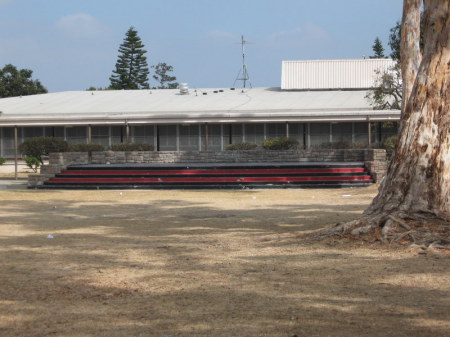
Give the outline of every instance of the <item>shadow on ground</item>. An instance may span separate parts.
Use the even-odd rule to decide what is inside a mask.
[[[364,194],[352,201],[337,198],[338,194],[320,200],[308,198],[308,193],[289,194],[283,201],[268,192],[251,192],[212,194],[181,193],[152,195],[147,191],[130,196],[113,192],[94,195],[82,201],[66,193],[12,193],[10,200],[3,200],[0,209],[1,274],[0,279],[0,335],[7,336],[235,336],[443,336],[449,331],[449,260],[446,256],[420,255],[409,250],[341,243],[336,244],[303,242],[300,235],[336,222],[354,219],[366,206],[370,198]]]

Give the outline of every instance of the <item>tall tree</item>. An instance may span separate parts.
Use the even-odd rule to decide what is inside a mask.
[[[400,47],[401,27],[401,22],[398,21],[395,26],[390,29],[389,40],[388,44],[391,50],[391,52],[390,56],[394,61],[399,62],[400,60]]]
[[[155,66],[151,67],[155,69],[155,75],[154,73],[153,77],[159,84],[158,89],[174,89],[178,87],[178,83],[174,81],[176,81],[176,77],[174,76],[169,75],[168,73],[173,72],[173,67],[164,63],[159,63]]]
[[[400,62],[400,57],[401,33],[401,29],[402,25],[401,22],[397,22],[395,26],[390,29],[389,41],[388,44],[391,50],[391,52],[390,57],[394,60],[398,62]],[[423,38],[424,30],[424,15],[420,15],[420,47],[423,52],[424,42],[424,36]]]
[[[400,59],[401,57],[401,36],[402,26],[401,22],[397,22],[395,26],[390,29],[390,32],[388,45],[390,46],[391,52],[390,56],[397,64],[387,71],[377,73],[377,82],[374,90],[369,92],[367,96],[368,100],[375,110],[394,109],[400,109],[403,101],[402,97],[403,93],[403,84],[402,80]],[[420,15],[420,43],[419,41],[420,50],[423,51],[424,41],[423,35],[424,33],[424,15]]]
[[[405,85],[399,138],[395,148],[395,155],[389,165],[388,172],[381,185],[378,195],[360,219],[333,228],[329,233],[351,233],[356,234],[367,233],[383,226],[390,227],[389,220],[401,223],[402,219],[418,219],[422,221],[427,217],[435,217],[450,222],[450,69],[450,0],[424,0],[424,45],[423,54],[420,53],[420,23],[419,19],[421,0],[404,0],[404,10],[401,39],[401,56],[403,81]],[[409,71],[418,74],[412,77]]]
[[[131,26],[126,33],[123,43],[120,46],[118,51],[119,53],[118,59],[113,74],[110,78],[110,88],[115,89],[148,89],[149,85],[148,80],[149,70],[145,54],[147,53],[137,31]]]
[[[23,96],[36,94],[47,93],[47,89],[41,84],[39,80],[32,80],[32,70],[26,69],[17,69],[14,65],[8,64],[3,67],[0,71],[0,97],[4,97]]]
[[[370,58],[383,58],[387,57],[384,54],[384,48],[381,41],[377,36],[375,40],[374,39],[374,43],[372,46],[373,54],[374,52],[373,56],[368,57]]]

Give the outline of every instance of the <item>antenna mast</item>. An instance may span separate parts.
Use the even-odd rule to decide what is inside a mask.
[[[248,44],[248,41],[244,40],[244,36],[242,34],[241,38],[242,54],[242,68],[239,72],[237,77],[234,83],[236,83],[236,81],[242,81],[243,83],[243,88],[247,88],[246,87],[247,82],[248,82],[251,89],[251,82],[250,82],[246,64],[245,61],[245,44]]]

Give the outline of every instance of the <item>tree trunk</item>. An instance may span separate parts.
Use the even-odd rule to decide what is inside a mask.
[[[402,111],[404,111],[404,106],[409,99],[415,81],[422,57],[420,49],[420,12],[422,0],[404,0],[402,23],[400,54],[403,88],[402,96],[403,100],[402,107]]]
[[[328,234],[347,233],[360,234],[369,232],[384,225],[387,219],[413,219],[426,214],[434,214],[450,222],[450,63],[450,0],[424,0],[425,16],[424,48],[422,60],[408,101],[404,103],[399,139],[395,149],[395,154],[389,166],[387,174],[382,183],[378,195],[361,218],[352,222],[337,226],[329,231]],[[415,46],[412,51],[402,51],[402,62],[414,59],[417,51]],[[415,0],[405,0],[405,8],[410,11],[419,11],[420,9]],[[408,24],[402,27],[402,37],[408,39]],[[419,43],[419,34],[414,28],[411,33]],[[405,17],[414,16],[418,13],[406,13]],[[409,42],[401,46],[410,46]]]

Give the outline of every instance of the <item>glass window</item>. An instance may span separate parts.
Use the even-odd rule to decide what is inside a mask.
[[[266,138],[271,138],[286,137],[286,124],[284,123],[277,123],[275,124],[266,124]]]
[[[243,141],[243,131],[242,124],[229,124],[223,126],[223,143],[225,148],[227,146],[225,145],[240,143],[244,142]]]
[[[111,140],[111,145],[114,144],[120,144],[118,143],[126,142],[126,135],[125,126],[111,126],[110,129],[111,135],[110,142]]]
[[[14,158],[15,153],[14,144],[14,128],[1,128],[1,133],[2,139],[1,143],[2,147],[1,156],[9,158]],[[19,142],[20,144],[20,140],[18,140]]]
[[[45,133],[44,131],[45,136],[49,137],[53,137],[60,138],[64,139],[64,127],[45,127]]]
[[[305,136],[305,128],[306,124],[298,123],[289,123],[289,137],[295,139],[299,142],[299,147],[303,149],[305,142],[304,138]]]
[[[261,144],[264,139],[264,124],[245,124],[245,142],[255,143],[257,144]]]
[[[330,142],[330,123],[310,123],[310,146],[320,145],[321,144]]]
[[[66,138],[67,142],[72,144],[81,143],[86,143],[87,141],[87,127],[83,126],[79,126],[75,127],[66,127]]]
[[[92,143],[100,144],[104,146],[105,148],[109,148],[110,144],[109,126],[92,126],[91,129],[91,139]]]
[[[354,123],[354,141],[355,143],[368,144],[368,123],[362,122],[358,123]]]
[[[24,127],[23,130],[23,138],[25,139],[29,138],[40,137],[44,136],[44,128],[42,127]]]
[[[130,131],[131,137],[133,142],[139,143],[154,144],[154,129],[155,129],[154,125],[142,125],[140,126],[132,126],[130,127]]]
[[[158,151],[176,151],[177,149],[177,129],[176,125],[160,125],[159,127],[158,125],[159,147]]]
[[[221,132],[221,125],[217,124],[208,124],[208,143],[207,150],[210,151],[221,151],[222,149],[221,141],[222,137]],[[205,125],[201,125],[202,145],[202,150],[206,150],[206,140],[205,133],[206,127]]]
[[[182,151],[198,151],[199,149],[199,125],[197,124],[195,125],[179,125],[179,150]]]
[[[333,143],[342,142],[352,142],[352,123],[333,123],[331,124],[332,128],[332,141]]]

